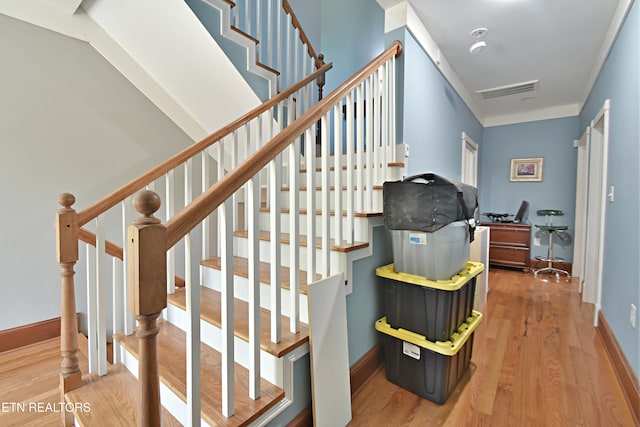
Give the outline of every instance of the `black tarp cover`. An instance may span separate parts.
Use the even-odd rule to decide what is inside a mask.
[[[401,181],[385,182],[383,186],[383,207],[385,228],[392,230],[409,230],[429,232],[434,232],[455,221],[466,220],[470,225],[471,237],[479,217],[476,187],[449,180],[434,173],[427,173],[408,177]]]

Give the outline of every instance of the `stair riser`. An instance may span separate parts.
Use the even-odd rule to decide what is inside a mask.
[[[382,193],[382,189],[374,189],[371,194],[372,200],[372,211],[377,212],[382,212],[383,204]],[[281,205],[284,208],[290,208],[290,191],[281,191],[280,195]],[[300,209],[307,209],[307,191],[303,189],[299,191],[299,201]],[[315,199],[315,204],[316,210],[322,206],[322,200],[323,196],[322,191],[316,190]],[[346,208],[349,195],[348,191],[341,191],[341,207],[343,210]],[[335,191],[331,190],[329,192],[329,205],[331,210],[335,209],[335,197],[336,199]],[[355,199],[356,211],[363,211],[357,205]],[[354,193],[354,199],[356,198],[355,191]]]
[[[354,217],[354,229],[353,231],[354,241],[368,242],[368,218]],[[270,212],[260,212],[260,230],[266,231],[270,229],[269,220],[270,222]],[[285,233],[289,233],[289,224],[290,214],[286,213],[280,213],[281,232]],[[297,216],[299,220],[300,235],[307,236],[307,214],[302,214]],[[316,236],[321,233],[322,215],[315,215]],[[330,216],[330,238],[335,238],[334,231],[335,216]],[[342,218],[343,236],[343,240],[345,237],[345,232],[347,223],[347,219],[344,215]]]
[[[203,285],[220,292],[220,286],[221,280],[220,275],[220,271],[211,268],[202,267]],[[249,286],[248,279],[238,276],[234,276],[234,297],[244,301],[249,301]],[[260,307],[271,310],[271,297],[270,299],[271,286],[267,284],[261,283],[260,292]],[[282,314],[290,318],[290,293],[288,289],[281,288],[281,300]],[[307,296],[303,294],[299,294],[300,314],[300,320],[304,323],[308,323],[308,317]]]
[[[260,353],[261,373],[261,377],[281,388],[283,383],[282,374],[282,360],[261,349]],[[201,319],[201,341],[207,345],[220,352],[222,348],[222,332],[219,328]],[[234,341],[235,352],[234,353],[234,361],[239,364],[248,369],[250,363],[249,358],[250,350],[249,343],[235,336]],[[187,316],[185,311],[169,303],[167,310],[167,320],[182,330],[186,331],[187,325]]]
[[[346,255],[344,252],[330,251],[330,274],[336,274],[345,271],[346,265]],[[234,255],[244,258],[248,258],[248,246],[247,239],[242,237],[234,237]],[[271,260],[270,242],[261,240],[259,249],[260,255],[260,261],[269,263]],[[290,267],[290,245],[286,244],[281,244],[281,264],[286,267]],[[308,247],[300,247],[299,266],[299,270],[308,271],[307,265]],[[322,266],[321,262],[322,258],[322,250],[315,248],[316,270]]]
[[[374,173],[374,177],[372,179],[373,185],[380,185],[386,181],[392,181],[401,180],[404,169],[400,167],[389,167],[386,172],[379,170]],[[298,180],[299,184],[303,186],[307,186],[307,174],[306,165],[302,165]],[[289,174],[289,168],[285,163],[283,166],[283,185],[288,186],[290,182],[288,174]],[[333,162],[328,166],[334,170],[330,169],[329,178],[329,185],[335,185],[336,175]],[[322,170],[315,170],[315,186],[318,186],[322,184]],[[340,181],[341,185],[347,185],[347,170],[343,168],[340,175]],[[353,181],[353,185],[357,185],[357,169],[354,169]],[[366,186],[366,168],[363,176],[363,182]],[[342,167],[346,164],[343,159]],[[321,168],[320,163],[316,167]]]

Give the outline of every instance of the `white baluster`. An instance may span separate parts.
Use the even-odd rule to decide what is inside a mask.
[[[375,166],[373,160],[374,145],[373,138],[373,122],[372,118],[373,112],[373,105],[376,101],[373,96],[373,77],[369,76],[366,80],[366,96],[365,94],[366,104],[365,113],[366,129],[365,133],[366,139],[366,158],[365,162],[366,166],[365,175],[365,184],[366,188],[365,195],[365,211],[369,212],[372,211],[373,187],[373,175],[375,170]]]
[[[96,287],[97,327],[98,361],[98,374],[102,376],[107,374],[106,339],[106,311],[107,313],[105,292],[106,254],[105,225],[103,216],[96,217]]]
[[[396,93],[395,89],[396,79],[396,62],[394,56],[391,60],[390,94],[391,102],[391,144],[391,162],[397,162],[396,146],[397,142],[396,137]]]
[[[282,64],[283,59],[282,22],[283,14],[284,14],[282,6],[282,0],[276,0],[276,44],[275,44],[277,51],[276,55],[277,59],[277,69],[280,73],[278,80],[278,91],[282,90],[285,84],[284,77],[283,79]]]
[[[375,165],[375,172],[374,183],[379,184],[381,179],[380,168],[381,164],[380,159],[380,118],[381,110],[380,105],[381,101],[380,86],[380,79],[379,72],[377,69],[373,74],[373,82],[374,80],[373,92],[375,101],[374,104],[374,110],[372,119],[373,123],[373,142],[374,156],[373,160]]]
[[[275,159],[270,162],[269,169],[269,188],[270,210],[270,274],[271,322],[271,338],[272,342],[277,343],[281,341],[281,273],[280,269],[281,263],[281,230],[280,217],[281,203],[280,199],[282,158],[279,154]]]
[[[356,89],[357,90],[356,111],[356,145],[356,159],[357,163],[356,174],[356,210],[360,212],[364,211],[363,199],[364,193],[363,189],[364,185],[364,94],[363,85],[359,84]]]
[[[353,191],[354,183],[354,125],[353,90],[346,97],[346,138],[347,172],[346,178],[347,194],[346,206],[347,210],[347,220],[345,230],[347,243],[352,244],[354,241],[354,190]],[[342,147],[336,147],[335,150],[339,152]]]
[[[112,256],[112,299],[113,303],[112,318],[112,330],[114,334],[121,333],[123,330],[124,316],[126,309],[124,305],[122,283],[122,277],[123,263],[117,258]],[[113,340],[113,364],[121,362],[121,355],[120,344],[118,340]]]
[[[267,0],[267,47],[266,58],[265,63],[273,69],[274,63],[273,56],[274,52],[273,45],[273,35],[274,21],[273,4],[272,0]]]
[[[98,370],[98,319],[96,277],[96,249],[91,245],[87,243],[86,250],[87,274],[87,322],[88,356],[88,367],[89,373],[96,373]]]
[[[314,245],[315,239],[315,196],[314,192],[315,186],[315,173],[316,169],[315,162],[315,154],[316,150],[315,145],[315,132],[314,125],[305,131],[305,149],[306,171],[306,185],[307,189],[306,196],[307,225],[306,228],[308,247]],[[315,281],[316,264],[315,257],[315,251],[311,250],[307,250],[307,283],[311,283]]]
[[[224,417],[229,417],[234,414],[234,300],[234,285],[232,221],[233,207],[231,197],[220,206],[219,216],[221,220],[221,324],[222,342],[221,346],[222,364],[222,409]]]
[[[121,205],[122,209],[122,241],[124,242],[123,247],[123,265],[127,265],[128,256],[127,233],[127,228],[133,221],[131,209],[132,205],[131,197],[124,199]],[[129,336],[133,334],[135,324],[135,320],[132,312],[128,310],[129,304],[127,288],[128,278],[127,269],[123,267],[123,280],[122,280],[124,304],[125,311],[124,312],[124,331],[125,335]]]
[[[382,79],[381,86],[382,84],[381,109],[382,107],[381,116],[381,131],[382,135],[381,142],[382,146],[381,155],[381,166],[380,170],[381,174],[377,183],[379,185],[386,180],[386,171],[388,167],[389,134],[388,136],[389,129],[388,106],[389,99],[388,94],[388,88],[387,67],[386,64],[382,66]]]
[[[301,68],[299,65],[300,57],[301,59],[300,53],[300,49],[299,47],[301,43],[299,30],[297,28],[293,28],[293,56],[292,60],[293,64],[293,72],[292,70],[293,75],[291,80],[292,84],[299,81],[299,72]]]
[[[321,213],[321,243],[322,247],[321,251],[322,257],[322,278],[329,277],[330,273],[330,187],[329,176],[330,172],[329,129],[328,123],[330,116],[326,113],[321,119]],[[314,241],[310,241],[308,247],[315,247]],[[335,212],[336,217],[341,217],[341,212]],[[339,151],[334,153],[334,157],[342,154]],[[308,191],[315,193],[315,189],[308,189]]]
[[[251,14],[251,0],[245,0],[244,3],[245,32],[250,35],[253,35],[252,31]]]
[[[201,341],[200,318],[200,305],[201,293],[200,284],[194,282],[194,276],[197,277],[194,273],[195,268],[193,263],[192,256],[191,233],[187,233],[184,240],[185,252],[185,290],[187,323],[186,328],[186,368],[187,390],[187,417],[188,425],[193,426],[200,426],[201,418],[201,381],[200,377],[201,367]]]
[[[174,174],[174,170],[171,170],[165,174],[165,211],[167,220],[171,218],[175,213],[175,205]],[[175,294],[175,250],[172,246],[167,252],[167,294]]]
[[[295,333],[299,332],[300,312],[300,304],[299,293],[300,285],[299,266],[300,240],[299,205],[299,168],[300,146],[300,136],[290,146],[288,150],[289,178],[290,189],[289,194],[289,232],[290,236],[289,253],[290,285],[290,332]],[[312,251],[314,246],[308,240],[307,245],[307,250]]]
[[[260,285],[260,257],[259,248],[260,244],[259,227],[259,181],[257,175],[249,181],[247,186],[248,224],[248,272],[249,294],[249,342],[250,352],[249,356],[250,360],[249,365],[250,379],[249,377],[250,398],[255,399],[260,398]],[[261,134],[260,126],[257,133]]]
[[[201,152],[201,193],[203,193],[211,186],[210,179],[209,156],[206,150]],[[208,215],[201,223],[202,247],[202,258],[206,260],[210,257],[210,219]]]
[[[286,85],[283,87],[289,87],[292,83],[291,67],[292,49],[292,37],[291,33],[292,23],[292,19],[291,15],[287,14],[286,17],[286,52],[285,56],[286,60],[286,68],[285,73],[286,79],[285,78]]]
[[[342,224],[343,220],[341,212],[342,212],[342,196],[343,192],[342,187],[342,156],[335,153],[340,151],[342,151],[338,148],[342,146],[342,102],[333,107],[334,127],[334,177],[335,193],[334,206],[336,214],[334,219],[335,221],[335,231],[334,233],[335,245],[338,246],[342,244]],[[351,191],[348,188],[347,193]]]

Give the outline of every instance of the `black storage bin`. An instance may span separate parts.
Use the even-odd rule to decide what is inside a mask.
[[[455,333],[447,343],[436,343],[428,341],[425,337],[411,332],[391,328],[384,317],[376,322],[376,329],[382,333],[386,375],[388,380],[426,399],[438,404],[445,403],[469,367],[473,348],[474,332],[482,318],[481,313],[474,311],[466,323],[460,327],[460,333]]]
[[[451,336],[472,314],[477,276],[485,269],[483,263],[468,262],[466,268],[457,275],[448,280],[438,280],[434,281],[424,277],[400,272],[395,272],[392,264],[376,269],[376,274],[384,287],[384,313],[388,322],[392,328],[401,328],[425,336],[428,341],[447,341]]]

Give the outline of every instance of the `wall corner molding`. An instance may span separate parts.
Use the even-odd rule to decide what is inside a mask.
[[[53,338],[59,337],[61,330],[61,317],[50,319],[34,323],[0,331],[0,353]],[[78,312],[76,316],[79,324],[80,316]]]

